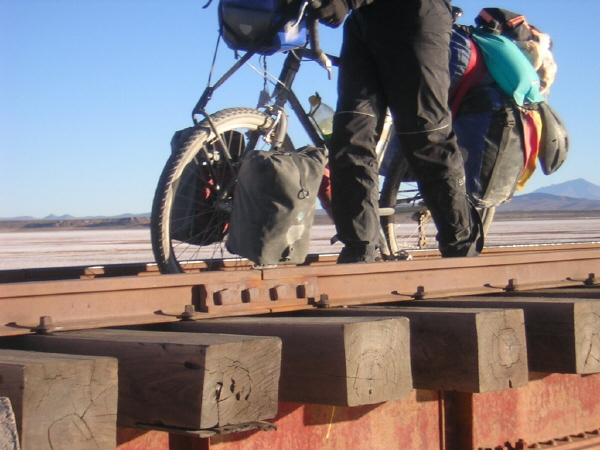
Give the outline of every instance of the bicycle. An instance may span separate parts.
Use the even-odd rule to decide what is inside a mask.
[[[325,137],[291,88],[303,61],[313,61],[329,71],[337,62],[337,58],[322,51],[319,45],[318,26],[317,21],[308,21],[309,45],[288,51],[273,92],[263,92],[259,108],[235,107],[209,114],[205,109],[215,90],[219,88],[257,52],[248,51],[213,85],[206,88],[192,111],[193,126],[176,134],[172,142],[173,152],[166,163],[158,183],[152,206],[151,231],[152,247],[159,270],[163,273],[180,273],[198,267],[204,267],[206,262],[227,256],[223,243],[226,238],[229,218],[235,193],[236,174],[244,154],[257,149],[269,151],[279,147],[287,151],[295,150],[287,131],[288,124],[285,107],[289,106],[312,144],[318,147],[325,146]],[[417,205],[416,212],[425,211],[417,187],[400,192],[400,184],[412,182],[406,158],[397,151],[390,165],[391,169],[383,179],[379,200],[381,223],[381,254],[385,260],[409,259],[410,255],[403,249],[396,236],[395,212],[399,206]],[[377,147],[378,161],[381,164],[394,133],[391,117],[388,113]],[[300,10],[301,18],[310,0],[305,0]],[[323,204],[327,203],[326,193],[322,191],[320,195]]]

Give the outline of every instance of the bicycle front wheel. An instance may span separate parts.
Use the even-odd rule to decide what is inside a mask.
[[[271,130],[274,118],[264,113],[250,108],[231,108],[216,113],[195,126],[177,133],[174,138],[174,149],[163,170],[154,197],[151,220],[151,240],[155,259],[161,273],[181,273],[185,270],[205,268],[207,261],[235,257],[226,251],[224,244],[228,230],[239,164],[244,153],[253,150],[269,150],[270,146],[264,138]],[[292,144],[286,138],[287,146]]]

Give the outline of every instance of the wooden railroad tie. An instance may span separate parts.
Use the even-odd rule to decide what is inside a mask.
[[[230,333],[247,335],[278,336],[283,342],[280,394],[280,401],[339,406],[355,406],[378,403],[407,397],[412,390],[409,326],[406,318],[347,318],[341,317],[301,318],[269,316],[265,317],[247,317],[201,320],[194,322],[183,322],[166,324],[167,329],[176,331],[222,333]]]
[[[518,309],[487,309],[427,308],[400,306],[369,306],[365,307],[333,308],[298,313],[315,319],[326,316],[399,317],[408,318],[410,323],[411,356],[414,387],[418,389],[459,391],[473,393],[479,393],[503,390],[525,385],[528,381],[527,358],[523,312]],[[412,304],[420,305],[419,301]]]
[[[569,290],[546,290],[547,297],[542,290],[531,294],[519,292],[507,296],[497,297],[469,297],[439,300],[424,300],[413,303],[422,308],[452,307],[457,308],[517,308],[524,311],[525,327],[528,351],[528,366],[530,372],[576,374],[591,374],[600,372],[600,299],[582,298],[568,298],[577,294]],[[595,292],[600,294],[600,289],[595,288]],[[575,291],[583,294],[584,289]]]
[[[4,450],[20,450],[20,444],[14,414],[10,400],[8,397],[0,397],[0,448]]]
[[[196,430],[240,424],[274,418],[277,412],[281,354],[281,341],[275,338],[204,334],[153,332],[130,330],[98,329],[19,337],[14,340],[19,347],[37,351],[110,356],[118,359],[119,369],[118,426],[128,428],[156,426]]]
[[[31,352],[15,350],[0,350],[0,397],[9,397],[13,410],[22,450],[44,450],[74,448],[90,448],[90,442],[94,442],[95,448],[99,450],[114,450],[116,443],[118,383],[117,376],[117,360],[113,358]],[[0,434],[0,444],[4,435]]]

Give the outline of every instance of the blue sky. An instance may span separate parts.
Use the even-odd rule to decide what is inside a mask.
[[[191,125],[190,112],[206,85],[218,32],[216,0],[205,10],[205,0],[0,0],[0,186],[3,200],[0,206],[0,217],[31,216],[41,218],[50,214],[82,216],[149,212],[157,180],[170,151],[169,144],[173,132]],[[600,15],[600,2],[596,0],[503,0],[497,3],[464,0],[453,3],[466,11],[460,23],[469,25],[482,7],[495,6],[525,14],[531,23],[553,37],[558,76],[550,97],[550,103],[566,122],[571,136],[571,151],[566,163],[556,174],[545,176],[538,170],[523,192],[580,178],[600,185],[597,133],[600,128],[600,82],[600,51],[597,44],[597,19]],[[208,106],[210,111],[236,106],[255,106],[263,79],[249,68],[225,85]],[[328,81],[325,72],[315,65],[305,64],[296,84],[304,99],[317,90],[328,104],[336,105],[335,81]],[[341,42],[341,29],[333,30],[322,27],[322,46],[331,53],[337,53]],[[232,52],[222,44],[217,63],[217,74],[234,61]],[[268,59],[268,70],[278,73],[281,57]],[[301,135],[294,135],[297,146],[309,143]]]

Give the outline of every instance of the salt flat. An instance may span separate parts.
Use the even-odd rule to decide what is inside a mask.
[[[96,228],[42,231],[15,231],[0,233],[0,270],[49,267],[88,266],[130,263],[150,263],[154,261],[150,241],[150,233],[148,228],[123,229],[100,229]],[[600,242],[600,219],[596,217],[575,218],[498,220],[492,226],[486,240],[486,246],[586,242]],[[341,243],[330,245],[330,239],[335,233],[333,225],[316,225],[313,229],[310,252],[323,254],[340,252]],[[411,221],[398,225],[398,234],[407,236],[404,247],[409,248],[417,244],[415,223]],[[429,248],[435,248],[435,228],[430,224],[426,227],[428,234]]]

